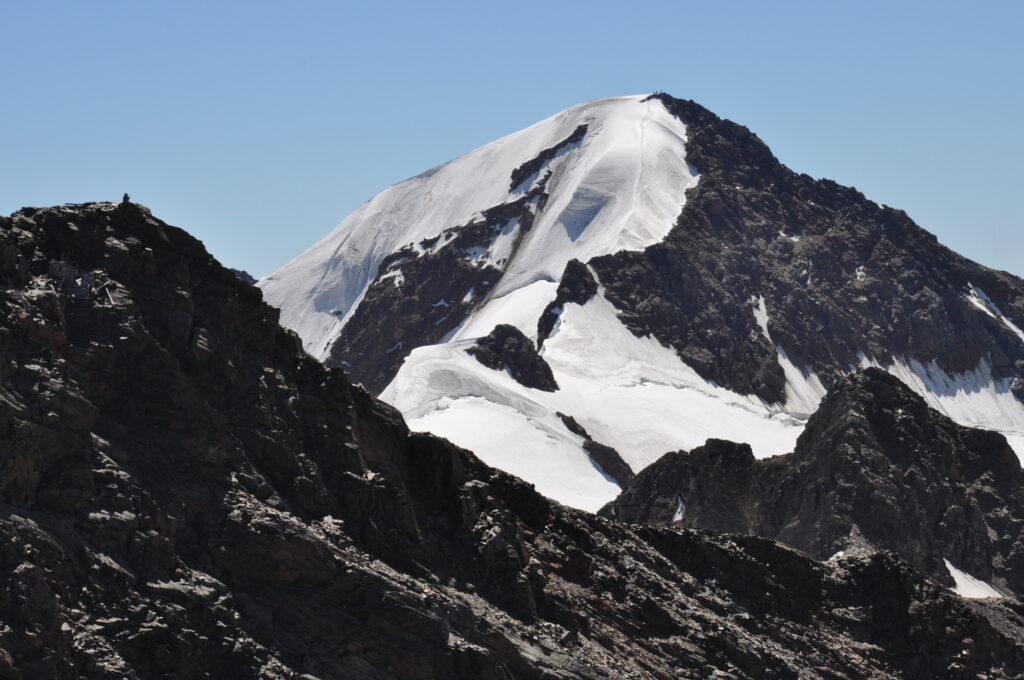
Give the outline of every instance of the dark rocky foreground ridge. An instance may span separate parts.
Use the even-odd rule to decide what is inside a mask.
[[[943,559],[976,577],[991,582],[1006,592],[1024,593],[1024,475],[1018,459],[1001,434],[961,426],[935,411],[896,378],[878,369],[869,369],[846,378],[829,393],[800,436],[794,453],[756,461],[749,446],[715,439],[690,452],[669,453],[642,471],[617,499],[601,510],[601,514],[622,521],[672,525],[680,502],[686,506],[681,526],[764,536],[790,545],[822,560],[840,551],[893,550],[924,572],[953,585]]]
[[[766,539],[618,524],[549,502],[523,483],[436,437],[408,433],[398,413],[301,352],[297,338],[276,325],[276,311],[183,231],[164,224],[137,205],[100,203],[21,211],[0,221],[0,429],[0,678],[480,678],[484,679],[657,678],[1018,678],[1024,667],[1024,604],[1014,599],[966,603],[891,553],[856,556],[825,565]]]

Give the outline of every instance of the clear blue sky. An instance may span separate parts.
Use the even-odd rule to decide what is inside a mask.
[[[166,221],[191,230],[225,263],[263,276],[315,242],[374,192],[584,100],[660,90],[692,99],[753,129],[793,169],[855,186],[877,201],[902,208],[950,246],[983,263],[1024,275],[1024,2],[746,2],[722,0],[647,2],[261,2],[102,2],[0,0],[0,84],[0,212],[7,214],[22,206],[117,199],[126,191]]]

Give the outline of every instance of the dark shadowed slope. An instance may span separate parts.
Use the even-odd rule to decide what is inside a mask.
[[[99,203],[22,211],[0,221],[0,386],[0,678],[484,678],[708,678],[717,670],[735,678],[976,678],[978,673],[1013,675],[1024,667],[1020,602],[970,606],[886,553],[827,566],[765,540],[619,525],[550,503],[520,481],[437,438],[409,433],[397,413],[303,354],[256,291],[221,266],[192,237],[155,219],[140,206]]]

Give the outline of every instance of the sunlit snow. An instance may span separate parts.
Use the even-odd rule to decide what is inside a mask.
[[[586,261],[596,256],[624,250],[638,250],[661,240],[671,228],[682,207],[685,191],[697,181],[696,172],[685,162],[685,126],[656,100],[643,101],[644,95],[599,100],[581,104],[385,190],[360,207],[323,240],[259,283],[268,302],[281,309],[281,323],[299,333],[308,352],[322,359],[374,278],[383,259],[401,248],[441,234],[446,229],[467,224],[484,210],[514,199],[522,193],[508,189],[512,171],[541,152],[563,141],[582,123],[589,128],[579,147],[560,155],[545,168],[553,173],[545,187],[551,197],[514,253],[510,250],[511,239],[500,236],[481,256],[493,263],[506,259],[504,274],[491,293],[497,299],[538,280],[557,281],[570,258]]]
[[[636,472],[669,451],[694,448],[712,437],[748,442],[759,457],[792,451],[803,423],[753,397],[740,395],[703,380],[672,351],[651,338],[637,338],[619,321],[615,308],[600,294],[585,305],[567,304],[542,354],[551,367],[560,389],[554,393],[525,388],[505,373],[486,368],[463,351],[474,343],[470,340],[416,348],[380,397],[401,409],[413,429],[431,431],[473,451],[486,462],[519,475],[547,495],[569,505],[595,511],[620,491],[589,460],[580,439],[565,428],[555,412],[571,414],[597,441],[615,448]],[[568,474],[552,476],[555,464]]]
[[[1003,597],[1003,595],[989,584],[966,573],[958,569],[947,560],[943,559],[944,563],[948,571],[955,581],[955,586],[953,590],[962,597],[967,598],[974,598]]]
[[[1000,321],[1013,333],[1024,342],[1024,332],[1007,318],[1002,313],[999,309],[981,289],[971,284],[966,298],[971,304],[991,317]]]

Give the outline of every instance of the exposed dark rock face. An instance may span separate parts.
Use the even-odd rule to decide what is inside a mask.
[[[498,324],[488,335],[478,339],[475,345],[466,351],[483,365],[496,371],[507,371],[514,380],[527,387],[552,392],[557,390],[558,386],[550,367],[538,353],[532,341],[517,328],[507,324]]]
[[[561,413],[557,413],[560,419],[570,431],[584,439],[583,447],[593,462],[608,476],[614,479],[620,487],[625,487],[634,479],[635,475],[632,469],[624,460],[616,449],[593,440],[588,431],[571,416]]]
[[[588,131],[588,125],[581,124],[565,139],[555,145],[540,152],[537,156],[518,167],[511,174],[509,191],[515,191],[529,179],[537,174],[549,163],[560,154],[564,153],[569,150],[572,146],[580,143]]]
[[[664,524],[677,507],[677,497],[686,505],[683,526],[754,534],[778,540],[823,560],[841,550],[894,550],[919,569],[951,584],[943,559],[969,573],[1015,593],[1024,592],[1024,472],[1002,435],[960,426],[930,408],[897,379],[875,368],[845,378],[829,393],[799,439],[795,453],[756,461],[748,446],[713,440],[690,453],[670,453],[637,475],[637,480],[601,513],[622,521]]]
[[[498,237],[513,238],[512,249],[532,227],[537,205],[544,205],[544,180],[519,198],[486,211],[478,221],[446,230],[438,237],[398,251],[381,262],[378,275],[368,289],[352,317],[331,346],[326,365],[343,367],[355,382],[363,383],[372,393],[379,393],[392,379],[407,355],[418,346],[437,343],[455,328],[489,295],[507,263],[488,259],[486,253]]]
[[[556,293],[556,299],[547,305],[538,322],[538,344],[542,347],[544,342],[551,334],[566,303],[574,303],[583,305],[596,295],[598,286],[587,266],[578,260],[574,259],[568,262],[559,283]]]
[[[793,172],[781,164],[759,138],[744,127],[719,118],[694,102],[654,95],[687,126],[687,160],[702,173],[667,240],[640,252],[623,252],[589,261],[624,323],[638,336],[653,335],[706,378],[744,394],[755,394],[770,402],[784,401],[784,379],[773,344],[781,347],[796,365],[813,369],[828,386],[859,363],[860,352],[881,362],[896,356],[936,362],[949,373],[974,369],[983,358],[991,361],[995,375],[1024,377],[1024,343],[998,319],[980,311],[966,299],[971,285],[978,286],[1017,327],[1024,325],[1024,281],[967,260],[943,246],[902,211],[878,205],[854,189]],[[752,300],[764,297],[771,343],[755,323]]]
[[[244,270],[229,268],[229,270],[237,276],[241,280],[246,283],[250,285],[254,285],[257,283],[257,279],[250,274]]]
[[[737,533],[753,533],[759,517],[751,515],[752,508],[756,510],[756,503],[750,500],[770,495],[770,489],[760,484],[762,476],[769,480],[772,475],[761,473],[761,468],[771,467],[771,461],[756,461],[749,445],[709,438],[706,444],[691,451],[668,453],[637,474],[633,482],[613,501],[599,511],[600,515],[629,523],[706,528]]]
[[[0,429],[0,673],[9,678],[87,678],[490,679],[705,678],[947,678],[1012,677],[1024,664],[1024,607],[1016,600],[967,605],[889,553],[822,564],[767,540],[619,525],[551,503],[520,481],[437,438],[409,433],[397,413],[302,353],[296,336],[277,327],[275,310],[182,231],[162,223],[139,206],[104,203],[22,211],[0,221]]]

